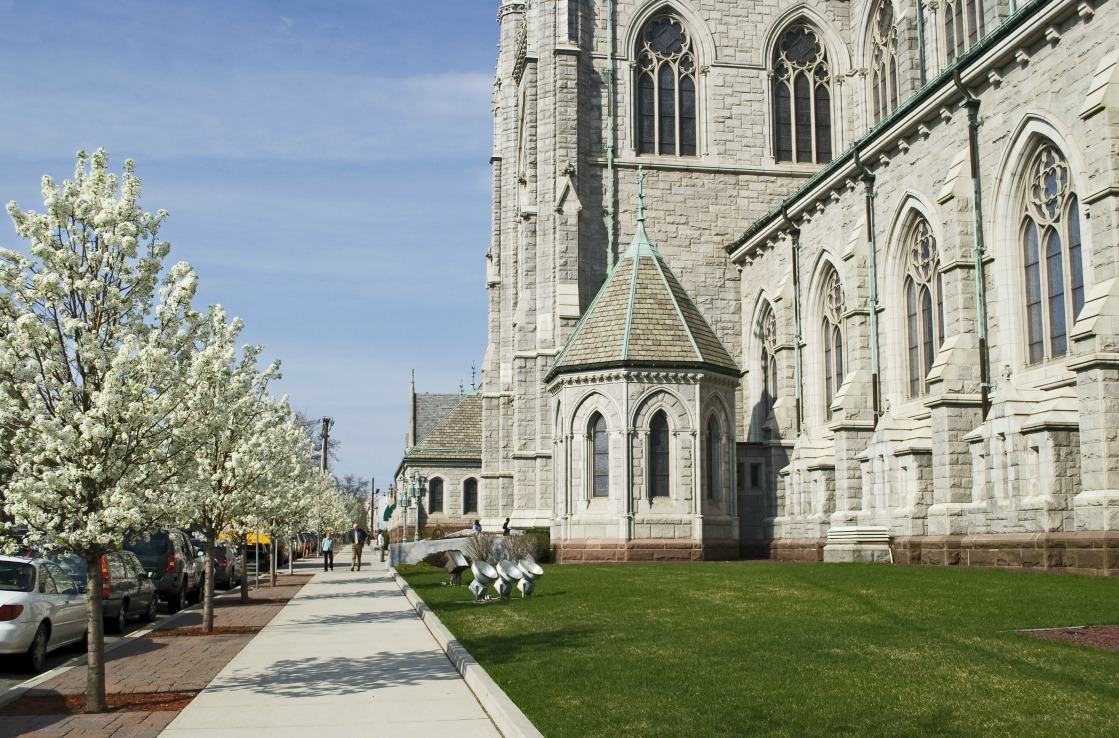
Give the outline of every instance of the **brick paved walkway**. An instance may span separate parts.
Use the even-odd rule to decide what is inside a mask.
[[[175,631],[201,625],[201,611],[191,610],[171,619],[147,636],[127,639],[106,655],[106,694],[197,692],[205,688],[213,679],[253,638],[253,634],[194,636],[172,635]],[[0,738],[23,736],[27,738],[65,737],[70,738],[154,738],[179,714],[174,711],[126,712],[91,715],[0,716]],[[276,588],[264,587],[250,591],[250,604],[241,606],[239,593],[226,594],[215,605],[215,627],[263,628],[283,608],[284,602],[294,596],[308,579],[304,577],[282,577]],[[84,694],[86,674],[85,666],[78,666],[29,690],[25,697]]]

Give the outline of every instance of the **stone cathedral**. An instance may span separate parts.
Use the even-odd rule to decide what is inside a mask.
[[[493,92],[492,235],[486,258],[489,339],[480,389],[458,395],[413,395],[408,441],[398,478],[419,470],[428,478],[427,522],[548,527],[560,561],[632,561],[765,558],[1032,567],[1116,575],[1119,570],[1119,11],[1114,0],[771,0],[503,0],[497,10],[501,41]]]

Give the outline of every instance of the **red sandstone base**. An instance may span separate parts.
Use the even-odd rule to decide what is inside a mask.
[[[739,558],[739,547],[737,541],[698,541],[679,539],[652,539],[627,541],[582,539],[555,542],[555,559],[557,563],[667,562],[683,562],[713,560],[735,560]]]

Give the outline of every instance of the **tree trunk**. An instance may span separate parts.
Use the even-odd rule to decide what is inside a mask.
[[[276,587],[277,575],[276,570],[279,564],[278,549],[278,543],[275,531],[272,531],[270,537],[271,544],[270,549],[270,564],[269,579],[270,587]]]
[[[86,593],[88,641],[87,648],[86,713],[100,713],[106,711],[104,647],[104,628],[101,583],[102,556],[98,553],[85,556],[88,576]]]
[[[213,536],[207,535],[205,547],[205,573],[203,582],[204,586],[203,615],[202,631],[208,633],[213,632],[214,622],[215,564],[214,560],[215,554],[215,542]]]
[[[248,603],[248,578],[247,574],[248,548],[246,543],[243,540],[240,545],[241,555],[240,559],[242,568],[241,573],[240,601],[243,605]]]

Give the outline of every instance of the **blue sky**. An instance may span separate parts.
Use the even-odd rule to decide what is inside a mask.
[[[333,471],[375,478],[383,490],[403,453],[409,374],[414,367],[419,391],[456,392],[485,354],[484,255],[489,245],[491,94],[498,39],[497,0],[300,0],[103,0],[0,0],[0,201],[16,200],[24,209],[41,209],[40,178],[47,173],[59,181],[72,176],[76,150],[106,147],[115,172],[126,158],[135,158],[146,210],[167,209],[171,216],[161,235],[172,244],[171,261],[189,261],[200,275],[200,304],[219,303],[246,322],[245,341],[264,344],[266,359],[281,359],[284,378],[273,388],[309,416],[335,418],[333,437],[342,442]],[[0,245],[23,249],[5,215]]]

